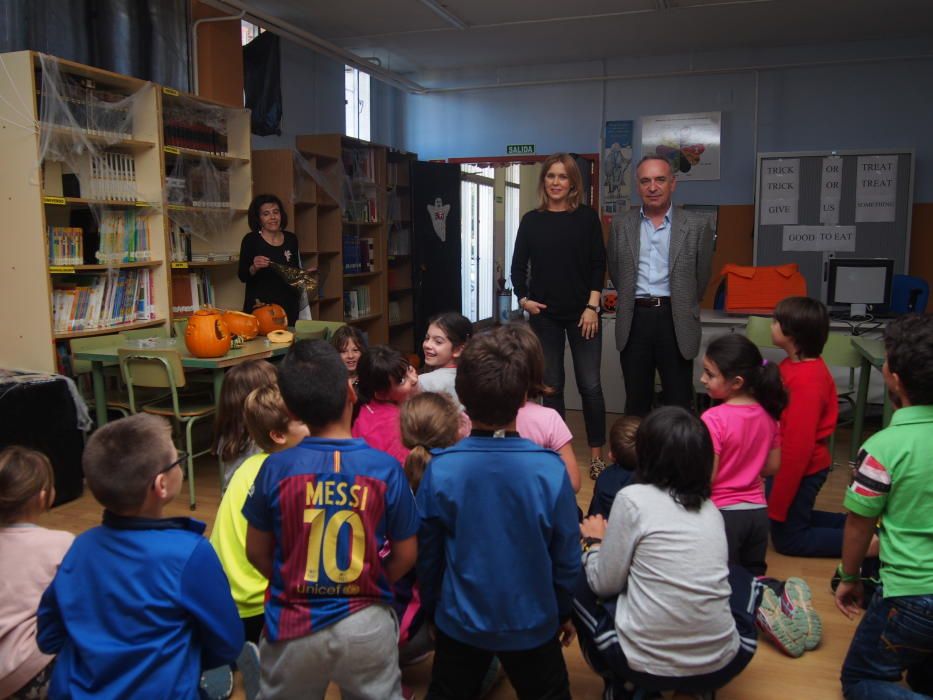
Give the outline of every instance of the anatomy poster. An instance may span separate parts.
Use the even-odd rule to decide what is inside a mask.
[[[657,154],[669,160],[679,180],[720,180],[721,112],[697,113],[650,116],[642,118],[642,155]]]
[[[602,192],[600,200],[604,214],[611,216],[628,211],[631,201],[631,185],[633,177],[632,168],[633,120],[606,122],[604,143],[601,167],[602,181]]]

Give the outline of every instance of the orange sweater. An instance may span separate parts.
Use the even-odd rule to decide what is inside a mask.
[[[789,401],[781,417],[781,466],[774,479],[768,502],[769,518],[782,522],[786,520],[788,510],[796,495],[801,481],[804,477],[828,468],[833,460],[828,448],[828,440],[835,428],[838,415],[838,404],[835,383],[823,360],[819,358],[811,361],[794,362],[787,358],[779,366]]]

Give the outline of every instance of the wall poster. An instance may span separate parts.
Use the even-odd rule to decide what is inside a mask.
[[[652,154],[661,155],[670,161],[678,180],[720,180],[721,113],[717,112],[649,116],[642,119],[642,156]]]
[[[618,213],[625,213],[631,205],[631,185],[633,177],[632,168],[634,122],[630,120],[606,122],[603,144],[603,153],[601,166],[602,182],[601,202],[603,214],[611,217]]]

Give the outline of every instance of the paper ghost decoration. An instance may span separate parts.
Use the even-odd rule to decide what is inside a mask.
[[[431,219],[432,225],[436,234],[441,242],[446,242],[446,223],[448,214],[451,208],[451,204],[443,204],[441,198],[437,197],[434,201],[433,205],[427,205],[427,209]]]

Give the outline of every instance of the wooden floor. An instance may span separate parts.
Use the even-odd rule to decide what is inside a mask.
[[[815,606],[823,618],[824,631],[823,642],[818,648],[797,659],[786,657],[762,639],[754,659],[741,675],[716,695],[719,700],[784,700],[788,698],[803,700],[835,700],[842,697],[838,677],[842,662],[857,623],[849,620],[836,610],[828,583],[838,561],[826,559],[806,559],[785,557],[771,551],[768,558],[769,575],[783,579],[792,576],[800,576],[807,580],[813,590]],[[44,516],[43,526],[79,533],[100,522],[100,508],[87,491],[81,498],[57,508]],[[197,510],[192,514],[212,526],[219,499],[217,463],[209,458],[200,458],[196,470]],[[582,700],[601,698],[602,683],[585,664],[576,642],[564,652],[570,674],[573,697]],[[593,483],[586,474],[589,458],[585,442],[581,412],[569,411],[568,424],[575,437],[574,446],[581,467],[583,484],[577,501],[585,512],[588,507]],[[848,484],[847,468],[839,467],[832,472],[818,499],[817,506],[825,510],[840,510],[843,493]],[[404,682],[415,690],[418,698],[424,698],[430,674],[430,659],[404,670]],[[487,698],[498,700],[514,699],[516,695],[504,677]],[[186,490],[169,507],[166,515],[192,515],[188,508]],[[849,441],[849,431],[841,429],[835,453],[839,463],[845,464]],[[335,700],[341,695],[332,687],[326,699]],[[618,416],[608,415],[607,425]],[[233,697],[243,697],[239,690]]]

